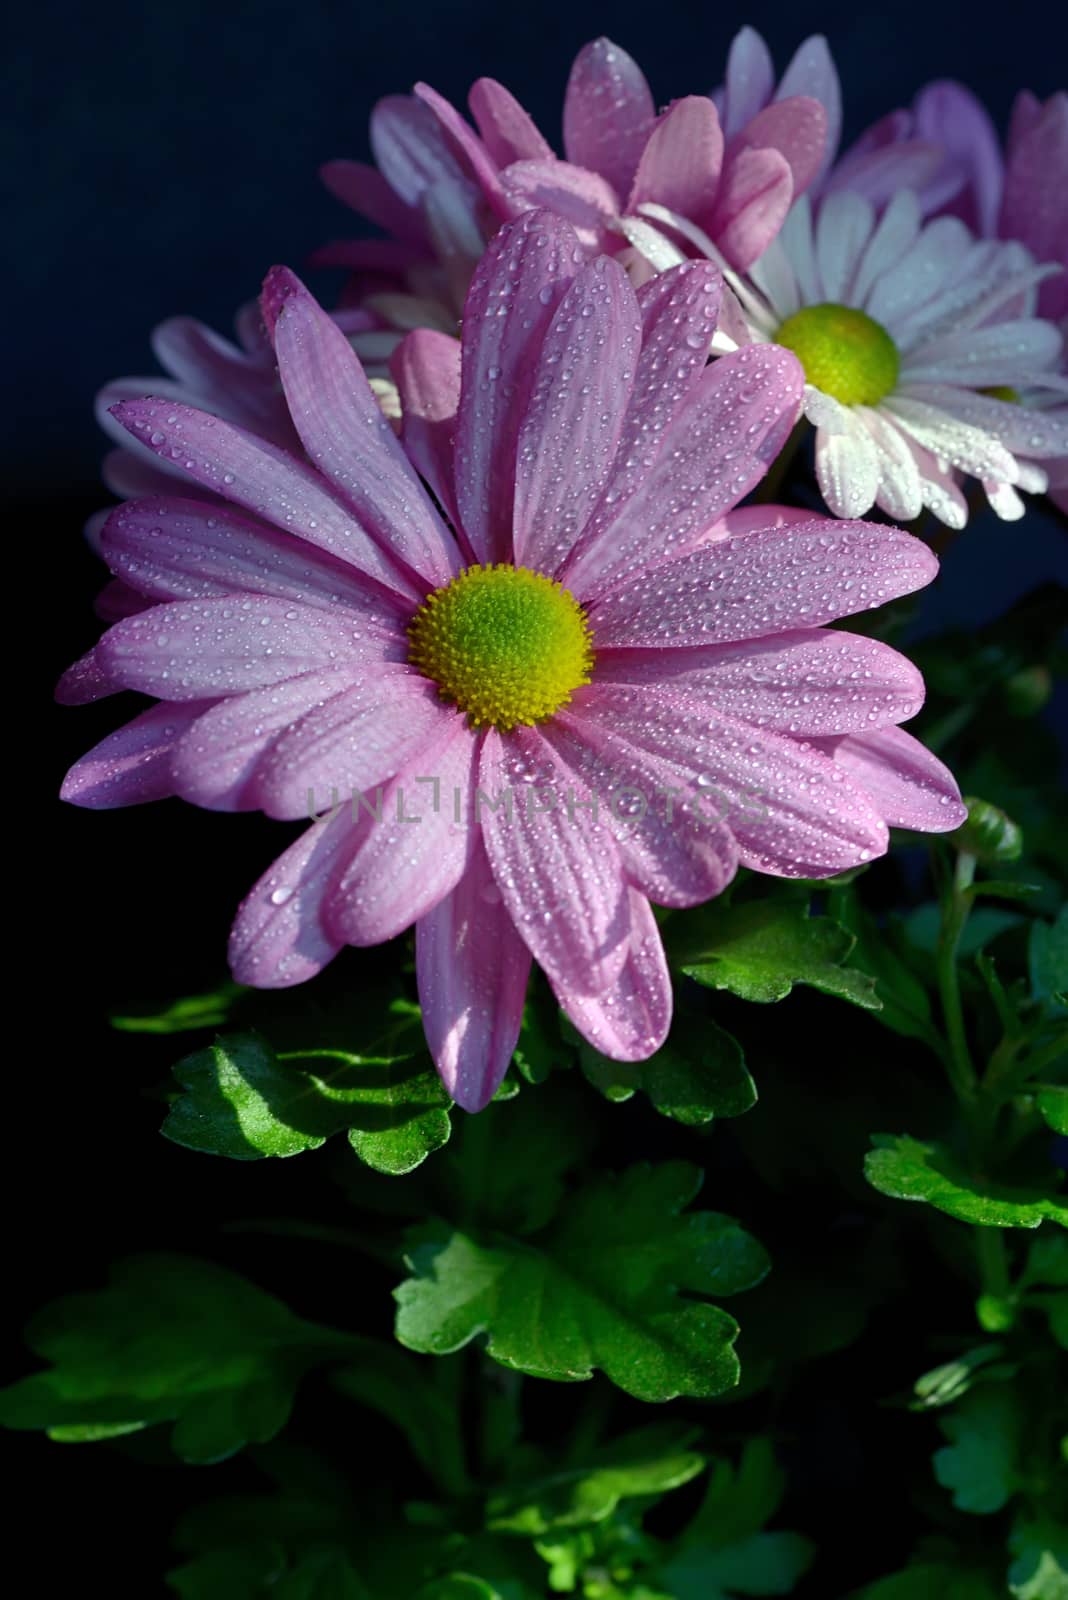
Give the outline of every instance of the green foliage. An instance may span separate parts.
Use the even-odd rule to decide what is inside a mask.
[[[656,1111],[687,1126],[699,1126],[711,1122],[714,1117],[734,1117],[750,1109],[756,1102],[757,1092],[736,1039],[709,1019],[685,1013],[677,1016],[668,1039],[659,1051],[644,1061],[622,1062],[609,1059],[585,1044],[580,1047],[580,1063],[587,1078],[609,1101],[626,1101],[638,1090],[645,1092]]]
[[[308,1367],[346,1355],[354,1343],[347,1335],[301,1320],[274,1298],[222,1267],[187,1257],[152,1254],[119,1263],[107,1289],[61,1299],[37,1316],[26,1334],[33,1351],[53,1364],[48,1370],[15,1383],[0,1393],[0,1422],[11,1428],[43,1429],[60,1441],[85,1441],[133,1431],[158,1423],[173,1422],[172,1444],[176,1454],[191,1462],[217,1462],[252,1442],[270,1440],[287,1422],[297,1385]]]
[[[987,1514],[999,1511],[1009,1502],[1018,1484],[1019,1419],[1016,1397],[1010,1386],[987,1382],[974,1387],[953,1410],[940,1414],[939,1424],[949,1443],[934,1454],[933,1465],[937,1481],[952,1493],[954,1505],[966,1512]]]
[[[713,1212],[686,1212],[701,1186],[701,1170],[683,1162],[636,1166],[618,1178],[602,1174],[570,1196],[561,1216],[549,1227],[521,1240],[503,1235],[478,1236],[437,1222],[409,1231],[405,1256],[412,1276],[397,1290],[396,1336],[406,1347],[444,1355],[484,1334],[488,1353],[502,1364],[539,1377],[570,1381],[589,1378],[598,1367],[623,1389],[641,1399],[663,1401],[681,1394],[715,1395],[737,1383],[738,1363],[732,1347],[738,1330],[733,1318],[705,1301],[680,1296],[734,1295],[761,1280],[769,1265],[762,1249],[734,1220]]]
[[[415,1047],[407,1054],[363,1056],[336,1049],[308,1050],[281,1059],[263,1038],[250,1032],[220,1036],[212,1045],[182,1059],[173,1070],[185,1094],[173,1104],[162,1130],[166,1137],[189,1148],[238,1160],[284,1157],[322,1146],[328,1137],[345,1131],[355,1153],[375,1170],[396,1175],[411,1171],[450,1138],[449,1100],[425,1052]]]
[[[855,937],[829,917],[811,917],[803,901],[772,898],[727,906],[712,901],[685,919],[685,928],[671,944],[673,959],[685,974],[707,987],[729,991],[744,999],[764,1003],[784,999],[796,984],[805,984],[870,1010],[880,1009],[870,976],[843,964],[854,948]]]
[[[874,1135],[874,1147],[865,1161],[865,1172],[869,1182],[882,1193],[895,1198],[924,1202],[959,1220],[980,1226],[1036,1228],[1047,1218],[1068,1227],[1068,1205],[1051,1189],[1014,1187],[972,1177],[952,1151],[936,1143],[924,1143],[908,1136]]]

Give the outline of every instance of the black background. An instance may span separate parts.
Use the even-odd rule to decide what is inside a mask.
[[[386,1285],[341,1279],[335,1258],[237,1249],[216,1233],[221,1219],[284,1211],[293,1199],[290,1163],[234,1168],[177,1149],[158,1139],[159,1087],[181,1041],[144,1044],[106,1029],[106,1009],[209,987],[220,977],[231,909],[291,831],[261,819],[197,814],[172,802],[137,813],[92,814],[59,807],[52,798],[66,765],[117,722],[115,707],[54,712],[49,703],[53,677],[97,635],[90,602],[100,574],[79,540],[83,519],[105,499],[95,482],[102,446],[89,409],[95,388],[112,375],[153,372],[146,335],[163,316],[188,311],[223,329],[275,260],[298,267],[319,243],[360,230],[316,182],[316,167],[330,156],[366,157],[366,121],[373,100],[424,78],[459,103],[475,75],[500,76],[555,141],[569,60],[584,40],[606,31],[640,60],[660,101],[718,83],[729,40],[744,21],[763,30],[781,68],[806,32],[827,32],[843,78],[847,138],[936,76],[956,76],[980,93],[1003,128],[1017,87],[1048,95],[1063,77],[1068,28],[1035,0],[993,14],[942,0],[901,0],[867,11],[843,0],[811,10],[781,3],[744,9],[679,3],[398,5],[147,0],[78,7],[51,2],[24,7],[6,44],[5,119],[16,140],[9,171],[5,363],[12,393],[4,470],[9,500],[8,550],[26,559],[27,575],[8,579],[8,713],[31,703],[29,738],[12,755],[6,1009],[12,1022],[31,1021],[27,1044],[7,1061],[6,1210],[12,1327],[43,1298],[100,1281],[108,1259],[144,1245],[185,1247],[233,1261],[284,1293],[295,1280],[300,1311],[341,1317],[353,1294],[388,1300]],[[155,1594],[172,1501],[213,1491],[188,1468],[139,1473],[119,1452],[64,1449],[19,1436],[12,1467],[27,1492],[27,1518],[45,1516],[52,1531],[26,1548],[46,1585],[83,1575],[116,1593]],[[953,546],[924,626],[986,618],[1064,565],[1064,530],[1038,512],[1017,526],[982,519]],[[327,1179],[303,1175],[301,1207],[324,1217],[337,1202]],[[895,1554],[892,1529],[881,1552],[857,1576],[884,1571]],[[119,1551],[138,1530],[146,1534],[144,1565]],[[44,660],[26,677],[26,638]],[[16,1333],[8,1372],[24,1370]],[[45,977],[44,1000],[30,1006],[30,988]]]

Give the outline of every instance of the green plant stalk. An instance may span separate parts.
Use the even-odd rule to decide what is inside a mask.
[[[988,1073],[981,1083],[969,1047],[959,980],[959,944],[975,898],[968,892],[975,878],[976,856],[963,851],[958,855],[951,881],[942,892],[942,923],[937,954],[937,977],[947,1044],[945,1059],[947,1074],[966,1121],[971,1162],[980,1171],[986,1166],[992,1152],[998,1104],[991,1094],[996,1079]],[[975,1244],[982,1294],[1003,1301],[1011,1295],[1011,1282],[1004,1229],[982,1226],[975,1229]]]

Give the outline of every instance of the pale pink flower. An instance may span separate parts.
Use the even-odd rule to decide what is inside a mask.
[[[643,215],[650,204],[681,214],[709,234],[732,265],[746,267],[768,245],[791,206],[821,168],[826,135],[826,112],[812,97],[794,92],[733,121],[725,133],[710,97],[690,94],[658,114],[645,75],[626,52],[603,37],[583,47],[572,66],[564,99],[563,160],[546,138],[504,85],[489,78],[476,80],[468,99],[477,130],[428,85],[418,84],[412,98],[392,97],[376,108],[370,133],[378,170],[349,160],[330,162],[322,174],[335,194],[393,234],[393,240],[330,246],[317,260],[366,271],[392,259],[405,284],[360,298],[399,327],[425,325],[448,331],[485,240],[498,225],[532,208],[547,208],[573,227],[585,251],[625,256],[639,280],[650,271],[635,254],[658,242]],[[399,244],[410,254],[395,256]]]
[[[262,299],[303,460],[247,430],[164,398],[127,401],[116,409],[124,427],[229,505],[152,496],[117,508],[102,535],[111,568],[155,604],[112,627],[75,677],[159,700],[74,766],[63,791],[76,804],[107,808],[177,794],[200,806],[294,819],[330,807],[277,861],[240,908],[230,944],[235,977],[265,987],[307,980],[345,945],[374,945],[415,924],[417,975],[428,1041],[444,1081],[460,1105],[477,1110],[491,1098],[513,1054],[531,960],[539,963],[576,1028],[607,1055],[640,1060],[661,1045],[671,1020],[671,987],[651,903],[686,907],[721,892],[740,864],[784,877],[824,877],[885,852],[888,824],[938,831],[964,816],[949,772],[897,725],[918,710],[924,689],[915,668],[884,644],[823,625],[926,585],[937,566],[925,545],[894,528],[734,506],[763,476],[797,417],[803,378],[794,356],[767,345],[705,363],[720,281],[707,263],[686,264],[635,291],[616,261],[586,260],[570,228],[537,211],[502,229],[478,269],[466,303],[461,344],[427,329],[410,335],[393,359],[406,422],[403,442],[388,427],[348,341],[290,272],[274,269]]]

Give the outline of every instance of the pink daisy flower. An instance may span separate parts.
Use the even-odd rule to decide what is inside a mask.
[[[427,84],[417,84],[413,98],[392,97],[380,103],[372,117],[371,138],[378,169],[350,161],[331,161],[322,172],[333,193],[392,234],[393,240],[331,245],[317,257],[318,263],[350,266],[363,275],[391,262],[404,282],[386,289],[357,285],[361,301],[400,327],[454,327],[469,275],[496,226],[533,208],[548,209],[572,226],[588,253],[621,255],[636,266],[639,279],[650,272],[631,247],[643,251],[651,229],[639,213],[651,202],[684,214],[713,239],[728,261],[742,268],[757,257],[777,231],[790,206],[821,168],[826,134],[826,112],[813,98],[796,92],[734,119],[728,137],[708,96],[684,96],[658,115],[650,89],[638,65],[619,47],[603,37],[583,47],[572,66],[564,99],[563,161],[506,87],[489,78],[476,80],[468,99],[477,130]]]
[[[745,316],[748,336],[794,349],[806,373],[803,410],[816,429],[816,471],[822,495],[835,516],[856,517],[877,505],[897,520],[910,521],[925,507],[953,528],[965,526],[969,509],[957,479],[966,474],[979,479],[997,515],[1010,520],[1024,515],[1019,491],[1043,492],[1048,481],[1042,462],[1063,456],[1068,448],[1059,365],[1063,338],[1053,323],[1034,315],[1037,288],[1057,267],[1037,264],[1020,244],[976,240],[963,223],[947,215],[924,224],[918,198],[905,189],[879,214],[867,197],[847,191],[831,193],[814,207],[802,196],[781,231],[745,279],[727,273]],[[1050,409],[1034,409],[1014,403],[1025,389]]]
[[[63,791],[75,803],[106,808],[177,794],[201,806],[294,819],[323,812],[257,884],[239,911],[230,943],[234,975],[259,987],[307,980],[344,946],[377,944],[415,925],[418,983],[428,1041],[444,1082],[460,1105],[476,1111],[492,1097],[514,1051],[531,960],[539,963],[572,1021],[598,1049],[622,1059],[643,1059],[666,1037],[672,992],[651,903],[686,907],[721,892],[740,863],[778,876],[827,876],[886,851],[888,824],[934,830],[956,827],[964,814],[949,772],[897,725],[921,705],[923,684],[912,665],[886,645],[823,625],[927,584],[937,564],[924,544],[893,528],[733,507],[763,476],[797,417],[803,378],[792,354],[757,345],[706,365],[720,282],[709,265],[694,262],[635,291],[616,261],[586,259],[569,227],[537,211],[501,230],[478,269],[465,308],[462,343],[422,330],[403,343],[393,363],[406,417],[403,444],[386,424],[348,341],[290,272],[274,269],[262,298],[293,423],[312,465],[237,426],[163,398],[128,401],[116,408],[123,425],[230,505],[152,497],[117,508],[102,537],[111,567],[156,604],[106,633],[91,663],[103,683],[159,700],[73,767]]]

